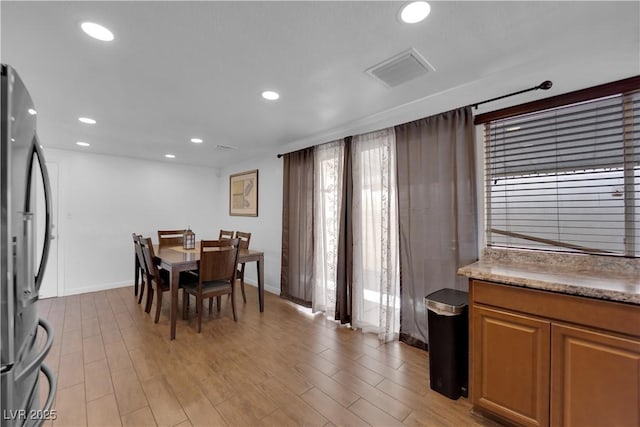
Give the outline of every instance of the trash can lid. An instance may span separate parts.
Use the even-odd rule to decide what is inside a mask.
[[[443,310],[449,311],[456,314],[462,311],[462,310],[468,303],[468,293],[460,290],[446,288],[434,292],[424,297],[424,303],[429,309],[437,307]]]

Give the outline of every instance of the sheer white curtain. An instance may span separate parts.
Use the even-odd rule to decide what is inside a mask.
[[[398,338],[400,309],[399,282],[398,204],[397,200],[395,130],[391,128],[353,137],[352,144],[353,194],[351,223],[353,228],[353,262],[352,325],[366,332],[376,332],[380,340],[389,341]]]
[[[314,268],[312,312],[322,311],[332,318],[335,314],[339,220],[341,205],[341,194],[344,164],[344,141],[340,140],[324,144],[316,147],[314,171],[314,231],[315,238],[314,245]]]

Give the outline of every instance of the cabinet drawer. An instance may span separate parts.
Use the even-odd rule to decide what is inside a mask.
[[[640,306],[615,302],[537,290],[476,280],[470,280],[470,296],[472,303],[479,303],[543,317],[550,319],[579,324],[595,328],[611,331],[636,337],[640,337]]]

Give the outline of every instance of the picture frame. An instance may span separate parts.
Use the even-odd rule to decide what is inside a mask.
[[[258,169],[230,175],[229,208],[229,216],[241,216],[258,217]]]

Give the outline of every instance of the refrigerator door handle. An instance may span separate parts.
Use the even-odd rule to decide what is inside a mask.
[[[35,278],[35,287],[36,293],[39,292],[42,283],[47,262],[51,243],[51,214],[52,210],[51,205],[51,188],[45,163],[44,162],[44,157],[41,150],[37,136],[34,136],[34,155],[38,160],[40,170],[40,174],[43,182],[45,205],[45,234],[43,248],[37,274]]]
[[[54,338],[53,330],[51,325],[44,319],[40,317],[39,321],[39,325],[43,327],[43,328],[47,334],[47,340],[42,350],[38,356],[33,360],[19,373],[14,377],[16,382],[20,380],[41,366],[49,351],[52,345]]]
[[[36,417],[32,417],[24,423],[23,427],[38,427],[43,425],[46,420],[54,420],[56,416],[55,410],[51,410],[53,403],[57,384],[54,374],[48,366],[42,363],[40,370],[45,376],[49,383],[49,387],[47,399],[42,410],[35,411]]]
[[[56,379],[52,371],[46,364],[41,364],[41,370],[44,374],[48,380],[49,384],[49,389],[47,399],[42,410],[43,415],[36,425],[42,425],[47,418],[51,419],[55,419],[55,414],[52,414],[51,408],[52,408],[57,386]]]

